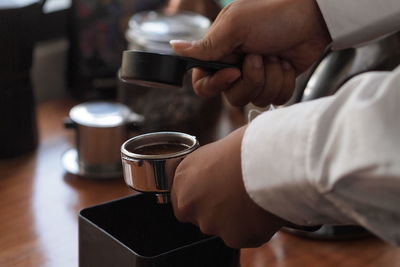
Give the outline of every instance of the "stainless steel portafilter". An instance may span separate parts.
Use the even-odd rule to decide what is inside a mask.
[[[137,191],[147,193],[154,193],[157,197],[158,203],[170,203],[170,193],[176,168],[181,161],[189,154],[199,147],[199,143],[195,137],[184,133],[174,132],[156,132],[137,136],[126,141],[121,148],[121,156],[123,168],[123,172],[125,183],[131,188]]]

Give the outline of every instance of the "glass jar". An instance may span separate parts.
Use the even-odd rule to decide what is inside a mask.
[[[207,122],[212,117],[220,110],[221,105],[221,101],[220,97],[216,97],[207,99],[201,98],[194,94],[191,82],[191,74],[190,71],[184,76],[184,86],[178,89],[146,87],[134,84],[127,84],[120,82],[118,93],[118,100],[127,105],[136,112],[144,116],[145,120],[143,127],[143,132],[164,131],[168,130],[175,131],[180,131],[196,135]],[[168,54],[175,54],[170,46],[169,41],[173,39],[177,39],[196,40],[202,38],[208,29],[211,23],[209,19],[196,13],[188,12],[180,12],[170,15],[165,14],[161,11],[147,11],[138,13],[131,18],[129,24],[129,28],[126,33],[126,37],[129,43],[129,48],[144,51]]]
[[[129,22],[129,28],[126,33],[126,37],[129,43],[129,48],[134,49],[153,52],[157,52],[170,54],[173,53],[169,41],[174,39],[187,40],[197,40],[202,38],[208,29],[211,23],[207,18],[192,12],[182,11],[169,15],[159,11],[146,11],[138,13],[131,18]]]

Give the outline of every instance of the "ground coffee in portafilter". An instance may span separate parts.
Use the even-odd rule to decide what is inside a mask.
[[[172,154],[180,152],[189,148],[190,147],[184,144],[174,143],[163,143],[161,144],[153,144],[141,146],[137,148],[135,148],[132,152],[136,154],[145,155],[161,155]]]

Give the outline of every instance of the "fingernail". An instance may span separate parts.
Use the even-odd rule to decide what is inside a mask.
[[[196,41],[184,40],[170,40],[170,45],[174,48],[185,49],[191,47],[194,43]]]
[[[254,68],[258,69],[263,67],[263,61],[261,57],[262,56],[256,55],[250,55],[249,58],[251,63]]]
[[[287,71],[291,70],[292,68],[291,64],[288,62],[284,60],[282,64],[283,69]]]
[[[277,63],[279,61],[277,57],[273,56],[272,56],[268,58],[269,61],[275,63]]]

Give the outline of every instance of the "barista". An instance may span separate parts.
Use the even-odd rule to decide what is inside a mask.
[[[394,244],[400,244],[400,143],[400,67],[390,72],[371,72],[357,76],[345,84],[336,95],[264,113],[247,126],[214,143],[202,147],[187,157],[177,168],[172,193],[174,211],[178,219],[196,224],[204,233],[219,235],[230,247],[246,247],[257,246],[267,241],[280,228],[290,223],[301,225],[336,224],[358,224],[368,229],[383,239]],[[245,55],[242,69],[224,69],[212,75],[198,69],[193,72],[194,89],[198,95],[207,96],[223,93],[233,105],[242,105],[251,102],[259,106],[284,103],[292,94],[296,75],[303,72],[319,57],[326,46],[331,44],[334,50],[351,47],[400,30],[400,2],[396,0],[354,0],[237,0],[222,10],[205,38],[197,42],[177,41],[170,42],[178,54],[205,60],[231,60],[238,54]]]

